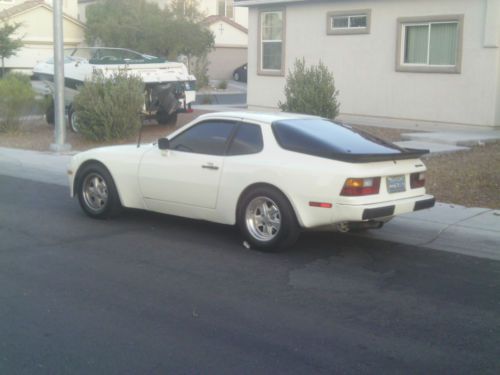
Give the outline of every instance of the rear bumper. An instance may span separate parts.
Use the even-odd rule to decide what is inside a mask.
[[[371,220],[386,217],[393,216],[396,209],[396,205],[390,205],[381,207],[373,208],[367,208],[363,210],[362,216],[362,220]],[[428,198],[421,200],[415,201],[412,211],[416,211],[433,207],[435,204],[435,199],[433,196],[432,198]]]
[[[381,219],[390,217],[419,210],[430,208],[435,205],[435,198],[431,195],[424,195],[417,197],[367,205],[351,205],[339,204],[334,206],[334,222],[353,221],[363,221]]]

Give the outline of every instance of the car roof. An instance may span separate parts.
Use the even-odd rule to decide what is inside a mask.
[[[271,124],[276,121],[284,120],[297,119],[320,119],[320,117],[308,115],[298,114],[283,112],[262,112],[240,111],[235,111],[233,112],[219,112],[204,114],[199,117],[200,120],[217,118],[218,119],[237,119],[241,120],[254,121]]]

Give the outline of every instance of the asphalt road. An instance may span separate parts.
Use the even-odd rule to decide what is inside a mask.
[[[279,254],[266,254],[244,249],[234,228],[136,211],[130,211],[113,221],[96,221],[85,217],[64,187],[0,176],[0,374],[226,374],[303,374],[307,373],[372,374],[500,374],[500,262],[327,233],[307,233],[290,252]]]

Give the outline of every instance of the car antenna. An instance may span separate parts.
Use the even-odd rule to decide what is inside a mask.
[[[139,131],[137,144],[137,148],[140,148],[141,141],[142,131],[144,124],[144,117],[142,114],[140,117],[141,125]]]

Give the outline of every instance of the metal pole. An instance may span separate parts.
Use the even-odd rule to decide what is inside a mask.
[[[54,45],[54,82],[55,128],[55,143],[51,144],[51,149],[58,152],[70,150],[71,148],[70,144],[65,144],[66,136],[65,110],[64,89],[64,49],[62,0],[53,0],[53,23]]]

